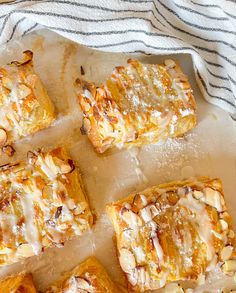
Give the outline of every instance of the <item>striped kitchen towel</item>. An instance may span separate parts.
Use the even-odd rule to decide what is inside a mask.
[[[118,52],[142,52],[155,54],[188,53],[192,55],[196,80],[206,100],[221,107],[230,113],[233,119],[236,120],[236,1],[229,0],[128,0],[22,0],[0,3],[0,43],[4,43],[40,28],[45,27],[81,44],[100,50]]]

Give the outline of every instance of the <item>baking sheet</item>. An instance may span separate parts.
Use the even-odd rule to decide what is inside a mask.
[[[76,78],[81,76],[80,65],[85,71],[84,79],[102,82],[115,66],[124,64],[130,55],[113,53],[105,53],[85,48],[66,39],[52,32],[41,30],[0,48],[0,64],[4,64],[21,56],[21,52],[26,49],[34,51],[34,62],[36,71],[40,76],[57,109],[58,117],[51,127],[21,141],[15,144],[16,155],[12,160],[24,159],[28,150],[39,147],[52,148],[59,145],[67,146],[73,158],[79,166],[91,204],[97,215],[97,221],[93,229],[82,236],[65,244],[63,248],[53,248],[38,256],[32,257],[20,263],[5,267],[0,269],[0,277],[22,271],[28,271],[32,273],[38,289],[42,290],[59,277],[61,273],[72,268],[89,255],[94,254],[101,261],[115,281],[122,285],[124,279],[120,271],[112,238],[113,230],[105,213],[105,204],[127,195],[131,192],[159,183],[194,176],[203,176],[220,177],[223,183],[227,205],[234,219],[234,228],[236,223],[236,123],[222,110],[204,101],[196,85],[193,73],[191,57],[187,55],[179,55],[171,56],[179,61],[190,80],[193,87],[198,107],[198,126],[182,139],[173,139],[153,145],[128,150],[112,151],[101,156],[96,154],[85,136],[80,135],[80,129],[82,116],[77,103],[73,85]],[[214,275],[214,281],[205,288],[210,292],[216,292],[226,284],[221,277]],[[167,56],[159,56],[131,55],[134,57],[148,63],[162,62]],[[1,155],[0,163],[9,162],[10,159]],[[203,288],[199,287],[195,292],[203,292]],[[234,283],[228,281],[229,286]]]

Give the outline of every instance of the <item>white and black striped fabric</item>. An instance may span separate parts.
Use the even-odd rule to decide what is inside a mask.
[[[106,51],[125,52],[142,52],[156,54],[183,53],[190,53],[192,56],[196,78],[200,88],[206,100],[223,108],[231,114],[232,118],[236,120],[236,1],[228,0],[79,0],[19,0],[0,4],[0,44],[7,42],[14,38],[19,37],[39,28],[45,27],[81,44],[94,48]]]

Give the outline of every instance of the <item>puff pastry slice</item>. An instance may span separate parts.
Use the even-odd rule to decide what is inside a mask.
[[[164,64],[143,64],[136,60],[129,59],[127,66],[120,66],[115,69],[105,83],[98,87],[93,83],[77,80],[78,94],[78,98],[80,106],[83,112],[83,122],[81,130],[83,134],[87,134],[97,152],[102,153],[106,150],[115,146],[119,148],[133,146],[140,146],[144,144],[157,142],[159,140],[182,135],[196,125],[196,105],[192,90],[187,77],[183,73],[179,65],[172,60],[166,60]]]
[[[33,54],[31,51],[24,51],[23,62],[14,61],[9,65],[0,67],[0,147],[7,145],[19,139],[49,126],[55,118],[54,107],[39,77],[34,71],[32,62]]]
[[[45,293],[85,293],[89,292],[98,293],[117,293],[119,292],[112,280],[110,278],[105,269],[95,257],[90,257],[80,264],[71,271],[66,273],[63,278],[53,285],[48,289],[47,289]]]
[[[189,280],[195,281],[216,269],[222,270],[226,274],[232,274],[236,269],[234,238],[231,219],[226,208],[220,179],[200,178],[173,182],[152,187],[111,204],[107,205],[107,212],[113,224],[116,234],[118,254],[121,267],[126,275],[132,290],[142,292],[149,289],[157,289],[172,281]]]
[[[32,276],[29,274],[18,274],[20,275],[12,276],[8,277],[2,280],[0,280],[0,287],[1,293],[35,293],[37,292],[35,288],[33,283]]]
[[[37,254],[51,246],[62,246],[65,241],[83,233],[92,225],[93,219],[82,184],[79,173],[73,162],[63,148],[58,148],[48,152],[39,151],[28,153],[29,163],[8,164],[0,168],[0,265],[4,265],[16,262],[27,257]]]

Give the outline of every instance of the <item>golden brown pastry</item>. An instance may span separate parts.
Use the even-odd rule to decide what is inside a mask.
[[[53,105],[41,81],[34,71],[32,61],[33,53],[30,51],[24,51],[24,59],[22,62],[14,61],[9,65],[0,68],[0,147],[7,145],[21,138],[34,133],[41,129],[48,127],[55,118],[54,109]]]
[[[86,292],[93,293],[117,293],[119,292],[112,280],[110,278],[105,269],[95,257],[90,257],[80,264],[71,271],[66,273],[63,278],[47,289],[45,293],[88,293]]]
[[[73,162],[68,156],[65,150],[60,147],[49,152],[44,152],[40,151],[28,153],[29,163],[22,162],[15,164],[9,164],[5,165],[0,168],[0,265],[5,265],[13,263],[30,256],[37,254],[51,246],[62,246],[64,242],[78,235],[80,235],[92,225],[93,219],[83,188],[80,176]]]
[[[37,292],[34,286],[31,274],[18,274],[20,275],[12,276],[8,277],[2,280],[0,280],[0,292],[3,293],[35,293]]]
[[[195,281],[202,278],[209,272],[218,268],[228,275],[236,270],[236,264],[234,242],[235,237],[232,228],[231,218],[228,214],[225,203],[220,179],[210,179],[206,177],[162,184],[149,188],[139,193],[133,194],[124,199],[118,201],[107,206],[107,211],[116,232],[118,254],[121,267],[126,275],[132,290],[142,292],[149,289],[157,289],[172,281],[189,280]]]
[[[172,60],[165,60],[164,64],[160,65],[143,64],[136,60],[128,60],[128,65],[116,67],[110,76],[103,85],[96,87],[95,84],[80,80],[77,80],[78,94],[79,103],[83,113],[83,124],[81,130],[83,134],[87,134],[97,152],[101,153],[114,146],[119,148],[132,146],[138,146],[149,143],[154,143],[159,140],[182,135],[196,125],[196,106],[194,97],[188,79],[183,73],[179,65]]]

